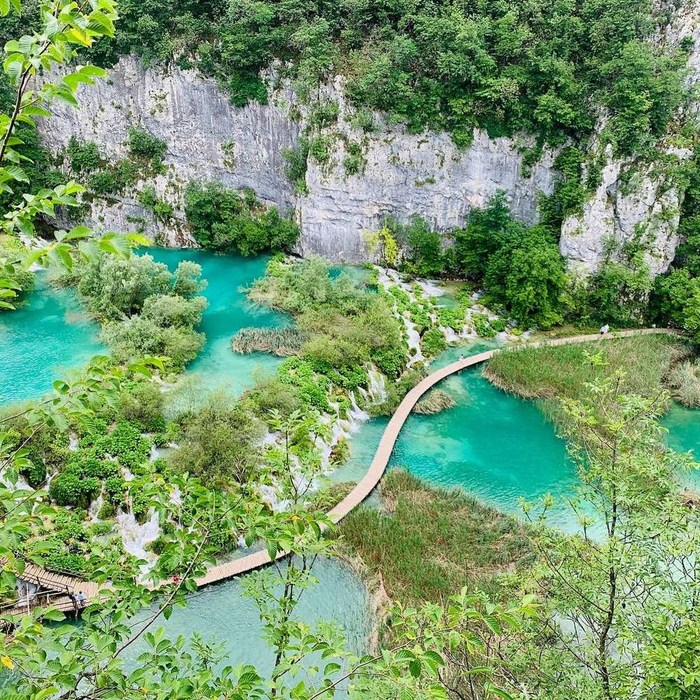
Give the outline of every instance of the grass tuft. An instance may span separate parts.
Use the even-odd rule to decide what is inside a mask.
[[[298,354],[307,339],[306,335],[297,329],[293,328],[256,328],[250,327],[239,330],[232,339],[232,347],[234,351],[243,354],[249,354],[255,352],[265,352],[284,357],[288,357]]]

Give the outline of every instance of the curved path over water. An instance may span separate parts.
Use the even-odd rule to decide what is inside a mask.
[[[489,360],[503,349],[499,348],[463,358],[440,369],[427,376],[405,396],[386,427],[368,471],[347,496],[327,514],[333,523],[338,523],[356,507],[366,499],[379,483],[385,471],[402,428],[415,405],[424,394],[446,377]],[[206,575],[196,581],[201,586],[248,572],[272,562],[267,552],[263,550],[225,564],[210,567]],[[659,333],[668,334],[678,334],[675,330],[661,328],[639,329],[602,335],[598,334],[576,336],[523,344],[514,348],[551,346],[555,346]],[[277,554],[276,560],[283,557],[287,554],[283,552]]]
[[[368,471],[347,496],[327,514],[333,523],[338,523],[356,507],[366,499],[379,483],[384,474],[400,432],[415,405],[422,396],[439,382],[451,375],[489,360],[503,349],[499,348],[466,357],[437,370],[425,378],[405,396],[386,427]],[[249,572],[272,562],[272,560],[265,549],[230,562],[211,567],[205,575],[197,580],[198,586],[203,586]],[[555,339],[525,344],[514,348],[552,346],[579,343],[658,333],[669,334],[678,334],[673,329],[651,329],[622,331],[605,335],[586,335]],[[93,598],[100,594],[96,587],[84,590]],[[275,558],[277,560],[286,556],[287,552],[279,552]],[[80,582],[82,587],[94,585]]]

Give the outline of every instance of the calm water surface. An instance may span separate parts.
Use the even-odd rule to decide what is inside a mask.
[[[227,655],[226,664],[251,663],[264,673],[271,669],[273,658],[265,641],[257,609],[252,601],[243,595],[241,579],[232,579],[200,590],[188,597],[188,607],[174,610],[171,618],[161,624],[171,636],[182,634],[189,638],[194,633],[200,634],[205,640],[224,644]],[[295,616],[310,625],[320,622],[333,621],[344,630],[348,647],[352,651],[361,653],[366,651],[371,625],[370,605],[367,590],[361,580],[345,565],[334,559],[322,558],[315,563],[313,573],[319,583],[302,594]],[[128,658],[135,660],[145,647],[136,645]]]
[[[234,353],[231,348],[231,338],[240,329],[247,326],[264,327],[278,327],[290,324],[288,316],[251,304],[243,291],[264,274],[268,257],[245,258],[231,255],[216,255],[205,251],[181,249],[161,249],[147,251],[156,261],[164,263],[173,271],[181,260],[190,260],[201,265],[203,278],[208,282],[203,294],[210,303],[204,313],[200,330],[206,334],[206,345],[199,355],[189,366],[182,385],[184,393],[188,384],[193,384],[197,390],[221,390],[238,395],[251,386],[259,374],[272,373],[282,360],[269,354],[257,353],[242,355]]]
[[[15,311],[0,313],[0,405],[36,398],[50,391],[54,380],[67,377],[70,371],[84,366],[93,355],[106,353],[106,349],[98,341],[99,326],[87,317],[72,290],[54,290],[49,288],[45,273],[37,273],[37,288],[29,297],[26,305]]]

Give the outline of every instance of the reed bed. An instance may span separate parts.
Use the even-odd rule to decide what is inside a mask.
[[[420,415],[433,415],[452,408],[457,404],[450,395],[444,391],[439,389],[433,389],[415,405],[413,412]]]
[[[687,407],[700,407],[700,359],[683,361],[671,369],[667,381],[673,396],[678,402]]]
[[[264,352],[283,357],[288,357],[298,354],[307,339],[306,335],[297,329],[293,328],[243,328],[234,335],[231,342],[233,351],[243,354],[249,354],[255,352]]]
[[[691,355],[690,346],[681,338],[663,335],[645,335],[597,342],[550,347],[517,349],[499,353],[490,360],[484,371],[484,375],[499,388],[525,398],[556,399],[566,398],[577,399],[585,395],[587,385],[602,375],[609,376],[621,369],[624,373],[624,389],[627,393],[649,396],[657,394],[665,385],[665,379],[675,365]],[[603,365],[594,365],[589,359],[598,354],[603,358]]]
[[[526,567],[534,561],[534,552],[528,527],[511,516],[499,512],[483,504],[460,489],[447,489],[431,486],[401,469],[391,469],[382,481],[379,491],[384,505],[383,511],[365,505],[350,513],[339,528],[342,540],[366,565],[370,574],[381,576],[389,598],[409,604],[427,601],[440,602],[448,595],[458,593],[463,586],[483,589],[495,596],[502,590],[501,575]]]

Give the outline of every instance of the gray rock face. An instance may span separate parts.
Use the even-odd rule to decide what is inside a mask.
[[[447,134],[431,134],[412,135],[384,126],[370,136],[352,129],[342,99],[342,85],[337,84],[334,93],[342,108],[337,130],[342,134],[329,162],[323,166],[311,163],[307,176],[309,195],[297,202],[303,231],[299,245],[302,253],[316,253],[353,262],[367,260],[370,256],[364,241],[365,234],[380,228],[383,218],[389,215],[406,222],[414,213],[424,218],[438,231],[446,231],[462,225],[471,209],[484,206],[497,191],[504,190],[515,218],[531,223],[537,220],[537,192],[551,193],[554,185],[553,155],[549,152],[524,176],[521,150],[532,143],[516,144],[512,139],[502,138],[490,140],[484,132],[477,130],[471,147],[459,150]],[[343,164],[348,140],[362,143],[365,168],[357,174],[348,174]]]
[[[288,117],[293,95],[289,90],[276,94],[269,105],[250,104],[244,108],[234,108],[213,82],[188,71],[144,69],[135,57],[123,57],[107,79],[80,91],[80,109],[57,105],[53,117],[40,125],[44,141],[56,152],[66,147],[72,135],[82,141],[94,141],[105,156],[116,159],[127,155],[125,144],[129,126],[140,126],[167,143],[167,173],[153,180],[158,195],[176,206],[176,222],[165,230],[137,202],[138,185],[135,190],[108,203],[95,203],[92,212],[93,223],[114,230],[130,230],[147,220],[146,233],[175,246],[191,243],[181,209],[183,189],[190,179],[215,179],[233,188],[251,187],[263,202],[296,212],[302,230],[298,252],[321,254],[331,259],[358,262],[370,259],[363,235],[378,229],[387,214],[404,220],[417,213],[441,231],[461,225],[471,208],[484,205],[497,190],[505,189],[515,216],[529,222],[536,219],[537,191],[551,192],[554,184],[550,153],[525,176],[521,174],[523,157],[513,139],[490,139],[482,132],[477,132],[472,146],[461,152],[446,134],[408,135],[397,129],[387,129],[369,136],[354,131],[340,114],[331,161],[322,166],[310,158],[307,176],[308,195],[298,196],[285,174],[284,150],[297,146],[302,125]],[[342,163],[345,153],[342,135],[362,141],[365,163],[364,172],[348,176]],[[341,86],[335,86],[334,95],[342,104]]]
[[[297,251],[355,263],[373,259],[364,237],[379,228],[384,217],[392,216],[404,221],[418,213],[440,232],[462,225],[471,208],[483,206],[499,189],[505,191],[514,215],[527,223],[536,221],[538,192],[551,193],[557,177],[553,170],[554,153],[546,151],[538,163],[524,174],[522,150],[532,144],[525,139],[490,138],[478,130],[470,147],[460,151],[446,134],[408,134],[399,128],[383,125],[375,133],[365,134],[352,128],[340,77],[326,91],[341,107],[338,123],[324,132],[333,142],[330,159],[321,165],[310,157],[306,179],[308,194],[299,196],[285,174],[284,150],[297,147],[305,123],[304,108],[299,122],[289,116],[296,97],[289,89],[276,92],[268,105],[251,104],[243,108],[233,107],[215,83],[187,70],[143,68],[135,57],[124,57],[110,72],[109,79],[80,91],[80,109],[59,105],[54,108],[54,117],[39,125],[45,142],[56,152],[66,147],[71,136],[96,142],[103,154],[114,159],[125,156],[128,126],[140,126],[167,143],[167,173],[150,182],[159,196],[175,206],[175,220],[165,228],[137,203],[141,183],[121,197],[93,204],[92,223],[121,232],[139,227],[158,240],[169,245],[193,245],[182,211],[183,190],[190,179],[215,179],[232,188],[251,187],[262,201],[294,214],[302,229]],[[681,203],[678,191],[663,173],[642,165],[633,179],[622,176],[633,164],[609,159],[600,185],[579,215],[568,217],[563,226],[560,247],[572,267],[587,272],[597,269],[611,240],[618,246],[627,241],[640,240],[648,247],[647,259],[653,274],[665,271],[672,260],[677,242],[678,211]],[[687,35],[697,39],[690,61],[690,82],[700,80],[700,10],[697,5],[679,13],[660,42],[675,46]],[[347,173],[344,163],[349,142],[362,146],[363,168],[356,174]],[[679,159],[688,153],[677,151]]]
[[[560,251],[567,258],[572,269],[585,275],[595,271],[610,250],[614,258],[626,243],[640,243],[645,249],[645,259],[652,276],[666,271],[673,260],[678,240],[678,230],[680,207],[679,193],[668,176],[655,170],[653,166],[613,160],[608,148],[607,164],[603,170],[601,183],[593,195],[584,205],[582,214],[568,217],[563,223],[560,241]],[[682,159],[691,156],[690,151],[679,151],[675,156]],[[624,168],[632,168],[633,177],[623,177]]]
[[[107,78],[80,90],[78,110],[59,103],[53,107],[53,117],[40,125],[43,138],[52,150],[59,151],[67,146],[72,135],[83,141],[95,141],[104,157],[119,159],[128,153],[125,145],[129,126],[141,127],[167,143],[167,175],[157,176],[153,182],[158,194],[176,207],[181,207],[184,188],[191,179],[217,180],[232,188],[252,187],[261,200],[289,211],[295,204],[294,189],[284,174],[283,151],[297,143],[299,128],[277,105],[263,106],[256,103],[241,109],[234,108],[213,82],[199,78],[194,72],[175,69],[165,72],[143,68],[135,57],[123,57]],[[145,218],[150,222],[146,231],[175,246],[190,241],[185,226],[178,224],[164,231],[138,203],[134,191],[112,203],[101,203],[93,208],[93,220],[107,229],[122,231],[134,229],[133,218]],[[185,218],[179,211],[180,222]]]

